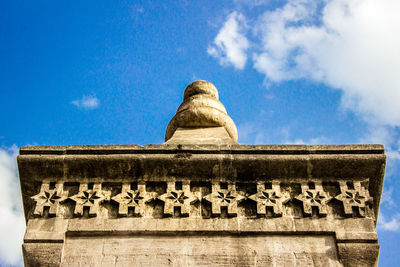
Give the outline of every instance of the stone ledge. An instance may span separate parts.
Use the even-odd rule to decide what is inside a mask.
[[[38,219],[30,219],[28,223],[27,230],[24,238],[25,242],[30,242],[33,240],[63,240],[66,233],[67,234],[77,235],[82,234],[103,234],[107,235],[130,234],[199,234],[203,233],[216,234],[254,234],[267,235],[280,234],[293,235],[322,234],[333,234],[339,242],[364,240],[366,242],[377,242],[374,220],[370,219],[354,219],[339,220],[332,218],[313,219],[309,218],[305,219],[286,218],[276,218],[257,220],[242,218],[221,219],[217,218],[204,220],[205,219],[179,218],[160,219],[144,218],[129,218],[107,219],[98,218],[78,219],[62,219],[58,218]]]
[[[235,154],[239,153],[246,154],[330,154],[384,154],[384,146],[375,144],[371,145],[285,145],[207,145],[171,144],[164,144],[160,145],[82,145],[60,146],[28,146],[20,148],[20,155],[39,154],[69,155],[78,154],[145,154],[164,153],[168,154],[172,153],[187,152],[204,154],[209,153],[230,153]]]

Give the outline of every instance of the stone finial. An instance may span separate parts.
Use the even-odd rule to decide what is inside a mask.
[[[178,128],[185,128],[198,129],[222,127],[225,129],[231,140],[236,143],[238,138],[237,129],[233,121],[228,115],[224,106],[218,99],[219,98],[217,89],[213,84],[207,81],[199,80],[191,83],[185,89],[183,102],[179,107],[174,117],[172,118],[167,127],[165,137],[166,143],[174,134]],[[207,133],[214,133],[217,131],[209,131]],[[214,137],[212,136],[203,136],[206,137]]]

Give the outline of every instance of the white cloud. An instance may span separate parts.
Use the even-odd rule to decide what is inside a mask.
[[[400,18],[397,11],[400,7],[399,1],[384,0],[378,1],[367,0],[361,1],[333,0],[326,3],[320,18],[323,25],[305,24],[313,19],[317,7],[312,5],[309,1],[296,1],[297,5],[288,4],[280,11],[276,11],[277,20],[261,22],[258,27],[266,27],[262,34],[264,42],[264,52],[255,56],[255,66],[269,78],[276,81],[283,79],[308,78],[325,83],[343,91],[342,103],[348,108],[363,116],[366,121],[381,122],[388,125],[400,125],[400,107],[397,103],[400,98],[400,77],[397,72],[400,67],[400,54],[397,49],[400,45],[400,35],[398,29]],[[292,23],[303,22],[299,25]]]
[[[83,96],[81,99],[75,100],[71,102],[71,103],[79,108],[88,109],[94,109],[100,106],[100,101],[97,97],[93,96]]]
[[[244,69],[247,59],[246,51],[250,45],[248,39],[242,34],[245,30],[246,26],[246,22],[244,16],[236,12],[232,12],[228,17],[225,23],[214,40],[214,43],[208,47],[208,53],[212,56],[219,59],[221,64],[226,65],[230,64],[239,69]]]
[[[387,153],[390,158],[396,160],[400,160],[400,150],[389,150]]]
[[[305,140],[299,138],[294,140],[287,140],[283,143],[290,145],[288,144],[303,145],[317,145],[331,143],[331,141],[330,139],[323,136],[319,137],[316,137]]]
[[[389,219],[386,218],[381,212],[378,219],[378,223],[377,227],[382,230],[389,231],[399,232],[400,230],[400,214],[398,213],[393,216]]]
[[[384,188],[384,192],[381,196],[381,205],[386,205],[390,207],[395,207],[396,205],[395,200],[394,200],[392,195],[393,193],[393,187],[388,187],[390,188]]]
[[[383,126],[382,125],[370,124],[368,126],[368,130],[360,141],[360,143],[368,143],[383,144],[385,147],[386,155],[388,156],[387,161],[386,179],[391,179],[391,175],[396,175],[400,166],[397,166],[398,163],[400,163],[400,131],[398,131],[397,127]]]
[[[276,144],[299,145],[314,145],[332,143],[332,140],[324,136],[312,137],[306,139],[298,138],[293,138],[292,130],[290,126],[281,127],[277,128],[273,127],[265,127],[262,123],[256,122],[246,122],[238,125],[238,130],[239,142],[243,144]]]
[[[25,229],[25,222],[22,210],[22,199],[17,174],[17,168],[16,161],[17,149],[14,145],[11,149],[7,150],[0,149],[0,231],[1,240],[0,243],[0,262],[5,263],[7,266],[12,265],[22,265],[22,251],[21,246]]]
[[[293,0],[287,2],[283,7],[270,11],[264,12],[248,29],[253,28],[254,40],[251,45],[255,48],[250,51],[255,69],[266,76],[267,81],[276,82],[297,79],[307,79],[326,84],[343,92],[342,105],[346,108],[361,116],[367,123],[400,127],[400,76],[398,72],[400,68],[400,33],[399,29],[400,19],[398,12],[400,8],[400,0],[328,0],[324,1],[302,0]],[[217,36],[215,42],[219,48],[210,52],[239,69],[243,69],[246,49],[231,49],[231,56],[225,55],[225,51],[230,50],[225,47],[234,34],[227,34],[229,28],[234,29],[238,27],[237,16],[235,11],[228,19]],[[242,30],[241,40],[246,40],[245,34]]]
[[[391,144],[394,142],[395,138],[395,130],[389,127],[385,127],[380,125],[374,125],[374,127],[369,127],[363,138],[361,139],[361,143],[366,143],[385,144]]]
[[[264,12],[252,21],[246,18],[245,8],[241,13],[248,25],[240,33],[251,42],[251,47],[241,51],[245,53],[242,57],[249,58],[256,70],[265,76],[265,84],[269,85],[285,81],[302,79],[324,84],[342,92],[341,106],[353,112],[365,121],[367,130],[361,143],[384,143],[388,157],[386,177],[386,184],[391,178],[392,174],[397,176],[400,160],[400,77],[399,73],[400,67],[400,17],[397,13],[400,9],[400,0],[326,0],[322,1],[306,0],[289,0],[279,8],[267,10],[268,6],[258,6],[259,10],[264,8]],[[246,141],[263,140],[274,140],[268,136],[273,133],[261,127],[261,132],[248,125],[238,126],[239,132],[243,134]],[[380,214],[378,227],[383,230],[400,232],[400,212],[386,217]],[[294,139],[283,131],[280,139],[283,143],[310,144],[326,143],[330,140],[323,137],[311,139]],[[382,197],[382,205],[393,207],[392,190],[396,196],[396,187],[386,187]],[[224,58],[229,62],[229,56]],[[231,60],[233,66],[239,69]]]
[[[234,0],[234,2],[238,5],[242,5],[252,7],[257,7],[263,5],[269,4],[270,0]]]

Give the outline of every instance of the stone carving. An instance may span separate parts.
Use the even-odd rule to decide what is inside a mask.
[[[111,198],[115,201],[119,203],[119,208],[118,213],[121,215],[127,215],[129,207],[133,207],[133,213],[137,215],[144,215],[145,209],[146,209],[145,204],[152,200],[156,198],[156,193],[152,192],[146,192],[145,188],[145,184],[141,183],[137,184],[137,190],[133,190],[130,183],[124,183],[122,186],[121,193]]]
[[[290,198],[288,194],[282,194],[279,183],[275,181],[271,183],[257,182],[257,194],[251,195],[249,198],[253,200],[257,203],[257,214],[266,214],[266,207],[272,207],[274,215],[282,215],[283,204],[287,202]],[[266,185],[270,185],[270,189],[269,186]]]
[[[251,194],[237,190],[235,182],[212,182],[212,192],[204,196],[200,191],[192,192],[189,180],[181,181],[168,181],[166,192],[161,194],[147,191],[145,183],[140,183],[132,189],[132,183],[122,183],[121,191],[111,198],[111,191],[103,190],[100,183],[94,183],[90,190],[88,182],[80,184],[78,193],[68,198],[68,191],[64,191],[62,183],[56,183],[54,189],[50,189],[50,183],[46,182],[42,184],[40,191],[37,195],[31,197],[36,203],[33,214],[43,216],[44,210],[48,210],[48,214],[58,216],[64,202],[69,198],[75,202],[74,214],[82,216],[85,207],[89,208],[89,215],[98,215],[101,203],[113,200],[119,204],[118,214],[126,216],[131,207],[135,215],[145,216],[147,210],[152,208],[146,205],[153,200],[159,199],[164,202],[163,214],[174,215],[175,209],[179,207],[181,215],[190,216],[197,216],[191,213],[191,206],[204,200],[211,203],[211,212],[215,215],[221,214],[221,208],[226,206],[228,215],[237,215],[237,205],[243,201],[249,199],[257,203],[257,214],[265,215],[269,207],[272,211],[274,216],[284,216],[285,206],[291,198],[289,192],[283,191],[278,180],[274,180],[266,182],[262,181],[257,182],[257,193]],[[301,182],[301,193],[293,198],[302,202],[304,213],[309,216],[313,214],[313,207],[316,207],[321,215],[327,215],[327,204],[333,197],[343,203],[344,211],[347,216],[353,215],[355,208],[361,217],[367,216],[367,205],[373,202],[367,189],[358,181],[353,182],[339,181],[340,194],[333,196],[328,195],[322,186],[321,182]]]
[[[100,182],[93,184],[93,189],[88,189],[89,187],[87,183],[82,183],[79,188],[79,192],[69,198],[76,202],[75,207],[74,214],[82,216],[83,215],[84,207],[89,207],[89,215],[95,215],[98,213],[100,204],[105,201],[110,201],[111,192],[102,190]]]
[[[175,207],[179,207],[181,214],[190,214],[190,205],[195,203],[195,202],[199,201],[199,197],[193,194],[190,190],[190,185],[188,181],[184,181],[182,182],[168,182],[167,187],[167,192],[158,197],[161,200],[165,202],[164,209],[165,214],[173,215]]]
[[[368,202],[372,202],[372,198],[369,196],[369,192],[363,187],[359,181],[351,182],[339,181],[341,193],[334,198],[339,200],[343,203],[344,211],[346,215],[353,215],[353,208],[357,209],[361,217],[366,217],[366,205]]]
[[[301,184],[302,193],[294,198],[302,201],[304,213],[308,215],[312,215],[312,207],[318,207],[319,214],[326,215],[327,213],[327,202],[331,199],[324,191],[321,182],[317,181],[313,182],[309,182],[308,184]]]
[[[217,183],[212,183],[212,193],[205,196],[204,195],[204,199],[210,202],[212,206],[212,214],[221,214],[221,207],[227,207],[227,212],[232,215],[237,214],[237,203],[243,199],[239,198],[238,200],[238,195],[236,191],[235,184],[231,182],[224,183]],[[220,185],[222,184],[225,186]]]
[[[34,214],[42,216],[44,211],[45,207],[49,207],[48,211],[49,215],[58,215],[59,213],[60,204],[68,198],[68,191],[63,191],[63,184],[59,183],[55,184],[55,189],[50,189],[50,183],[42,183],[41,188],[39,193],[31,198],[36,201],[36,205],[34,210]]]
[[[214,85],[207,81],[195,81],[187,86],[185,90],[183,103],[179,107],[175,116],[172,118],[167,127],[165,137],[165,141],[168,141],[179,127],[185,128],[202,127],[224,127],[231,138],[236,142],[238,138],[237,129],[233,121],[228,115],[224,106],[218,99],[218,92]]]

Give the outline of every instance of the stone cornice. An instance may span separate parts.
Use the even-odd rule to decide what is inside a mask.
[[[60,146],[28,146],[20,148],[20,155],[39,154],[62,155],[87,154],[165,154],[181,153],[206,154],[210,153],[221,154],[272,154],[270,155],[293,154],[297,155],[300,154],[384,154],[384,146],[377,144],[338,145],[216,145],[212,144],[208,145],[176,145],[162,144],[160,145],[82,145]]]
[[[256,182],[261,179],[266,181],[274,179],[282,182],[315,180],[325,182],[352,180],[359,181],[368,180],[368,188],[369,194],[373,199],[373,210],[377,217],[382,188],[386,157],[382,145],[250,145],[148,145],[144,146],[134,145],[95,145],[93,146],[46,146],[22,147],[18,159],[19,170],[25,210],[27,214],[34,204],[31,197],[38,194],[38,188],[33,188],[33,183],[39,185],[42,181],[54,182],[71,182],[80,183],[101,182],[154,181],[176,179],[195,181],[209,181],[222,178],[239,182]]]

